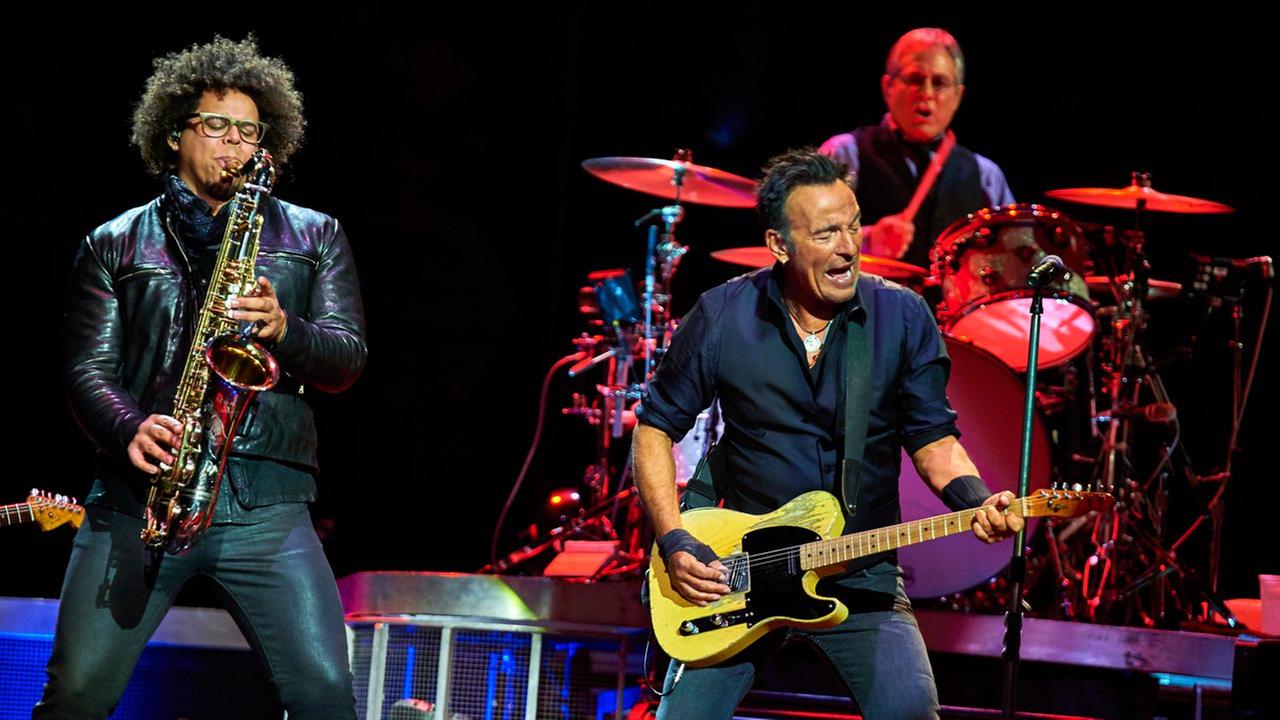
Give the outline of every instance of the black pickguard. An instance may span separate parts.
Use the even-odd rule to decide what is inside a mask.
[[[737,625],[752,626],[759,622],[776,617],[788,617],[800,620],[813,620],[830,614],[836,607],[835,601],[817,599],[805,592],[802,581],[804,573],[799,566],[798,552],[782,552],[808,542],[821,539],[821,535],[811,530],[796,526],[779,526],[758,529],[745,534],[742,541],[743,551],[750,559],[750,588],[745,596],[745,608],[724,613],[714,613],[684,621],[678,630],[679,634],[686,636]],[[767,561],[776,556],[777,561]]]
[[[751,588],[746,596],[746,604],[751,617],[750,624],[772,617],[783,616],[801,619],[815,619],[829,614],[835,607],[835,601],[817,599],[806,593],[802,585],[803,572],[800,568],[798,553],[791,554],[792,561],[762,564],[757,560],[770,551],[792,548],[801,544],[821,539],[821,535],[806,528],[794,526],[779,526],[758,529],[745,534],[742,541],[743,549],[752,559]]]

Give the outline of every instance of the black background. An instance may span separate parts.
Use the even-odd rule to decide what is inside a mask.
[[[700,8],[628,3],[438,11],[368,8],[286,10],[247,6],[134,8],[126,14],[54,12],[16,18],[3,54],[6,82],[7,410],[0,502],[18,502],[31,486],[82,497],[88,489],[92,449],[66,410],[57,358],[62,293],[74,246],[94,226],[155,196],[158,188],[128,143],[130,113],[156,56],[223,34],[236,39],[253,30],[266,54],[281,56],[293,67],[306,100],[309,136],[278,188],[279,197],[338,216],[352,241],[363,285],[371,357],[362,380],[341,396],[310,395],[319,415],[323,466],[317,515],[333,523],[326,545],[337,575],[370,569],[474,570],[487,560],[488,537],[529,445],[542,376],[583,328],[574,301],[588,270],[641,266],[645,238],[630,223],[659,202],[591,178],[578,167],[581,160],[606,154],[668,158],[676,147],[693,147],[696,161],[753,178],[768,156],[879,120],[884,110],[878,83],[886,50],[904,30],[925,24],[947,27],[960,39],[968,60],[967,92],[954,126],[961,142],[1000,163],[1020,201],[1041,201],[1047,188],[1125,185],[1132,169],[1150,171],[1157,189],[1230,203],[1240,211],[1232,216],[1152,216],[1145,225],[1156,275],[1177,278],[1187,251],[1237,257],[1278,253],[1274,233],[1275,17],[1220,8],[1178,15],[1155,9],[920,11],[737,4]],[[1222,588],[1226,596],[1256,596],[1256,573],[1280,568],[1267,503],[1276,474],[1268,461],[1277,394],[1265,346],[1228,498]],[[1221,464],[1228,433],[1231,383],[1227,318],[1215,317],[1192,356],[1164,373],[1184,418],[1184,441],[1202,474]],[[590,392],[596,377],[574,382],[561,376],[552,385],[546,434],[510,524],[531,522],[550,488],[575,485],[594,451],[591,431],[579,420],[558,415],[573,391]],[[709,251],[761,242],[752,212],[689,206],[680,239],[692,248],[675,282],[677,315],[687,310],[699,293],[739,271],[710,261]],[[73,533],[23,527],[0,529],[0,595],[56,596]],[[1124,212],[1063,205],[1076,218],[1126,226]],[[1181,313],[1158,310],[1153,335],[1177,337]],[[1247,348],[1253,350],[1261,304],[1256,293],[1246,307]],[[1203,530],[1187,545],[1187,564],[1203,568]],[[1194,508],[1200,493],[1177,483],[1174,500]]]

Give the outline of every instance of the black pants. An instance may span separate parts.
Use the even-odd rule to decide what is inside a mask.
[[[33,718],[105,718],[111,713],[123,693],[141,652],[187,580],[201,573],[212,578],[225,594],[229,611],[255,652],[262,657],[291,720],[318,718],[355,718],[353,682],[348,665],[343,616],[334,578],[304,507],[253,525],[216,525],[185,555],[155,557],[138,539],[143,520],[109,510],[90,507],[87,522],[78,531],[62,590],[56,633],[43,698],[33,711]]]

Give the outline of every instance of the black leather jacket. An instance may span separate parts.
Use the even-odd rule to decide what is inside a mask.
[[[188,252],[179,239],[163,197],[129,211],[93,231],[79,247],[70,281],[64,330],[66,389],[74,416],[99,449],[95,486],[87,500],[137,513],[147,486],[144,475],[131,467],[125,451],[140,424],[152,413],[171,413],[197,315],[207,290],[208,278],[192,278]],[[271,349],[282,369],[282,380],[274,390],[261,393],[247,413],[233,447],[236,455],[281,461],[314,469],[316,465],[316,436],[312,412],[302,396],[305,385],[333,393],[349,387],[360,374],[367,356],[362,305],[355,265],[344,233],[334,218],[269,197],[262,204],[264,219],[256,272],[270,279],[288,319],[286,336]],[[274,501],[314,499],[314,485],[271,493]]]

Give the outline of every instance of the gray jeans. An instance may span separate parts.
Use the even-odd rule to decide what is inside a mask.
[[[145,645],[172,604],[181,586],[196,574],[210,575],[225,596],[227,608],[256,653],[265,660],[273,683],[291,719],[324,718],[355,719],[352,677],[348,667],[343,615],[334,578],[304,506],[298,504],[297,509],[252,525],[214,525],[194,548],[181,556],[162,555],[156,563],[139,538],[143,520],[102,508],[90,507],[87,522],[78,530],[63,586],[55,637],[43,698],[33,711],[33,718],[105,718],[119,701]]]
[[[783,629],[764,637],[741,654],[720,665],[702,668],[685,668],[678,682],[673,683],[679,664],[672,661],[663,688],[671,693],[662,699],[657,715],[657,720],[727,720],[749,690],[758,672],[783,643],[796,639],[807,641],[828,657],[867,720],[898,720],[937,719],[938,703],[932,671],[921,634],[905,597],[879,594],[886,609],[850,608],[850,616],[844,623],[829,629],[810,631]]]

